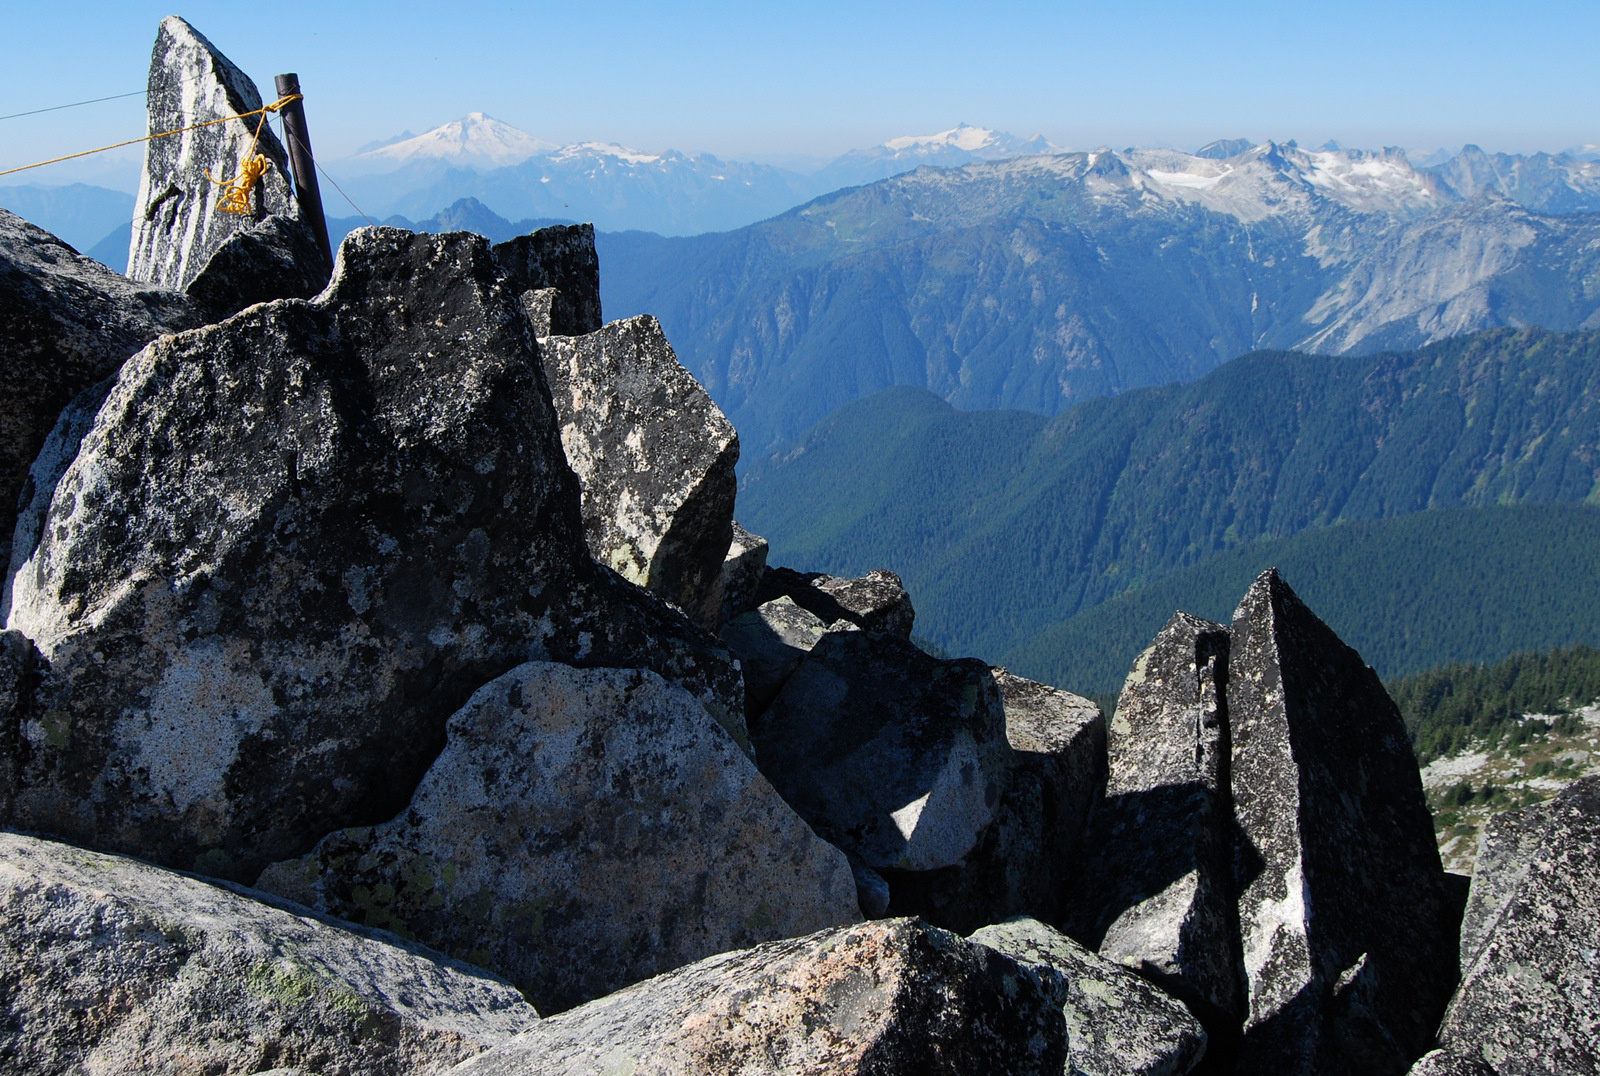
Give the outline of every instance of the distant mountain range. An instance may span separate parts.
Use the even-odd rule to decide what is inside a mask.
[[[601,238],[607,315],[658,315],[681,357],[736,422],[748,447],[762,451],[793,437],[837,407],[894,384],[922,386],[961,408],[1015,407],[1050,415],[1079,400],[1194,378],[1239,354],[1268,347],[1347,354],[1411,346],[1493,326],[1539,325],[1563,331],[1600,325],[1600,164],[1565,155],[1495,156],[1471,147],[1433,169],[1414,168],[1401,151],[1304,150],[1292,143],[1265,143],[1223,158],[1160,150],[1055,154],[918,171],[824,196],[775,218],[727,233],[674,239],[633,233]]]

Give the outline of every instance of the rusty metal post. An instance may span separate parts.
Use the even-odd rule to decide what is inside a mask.
[[[302,100],[296,100],[282,109],[286,146],[298,200],[304,220],[313,230],[330,267],[333,261],[331,247]],[[301,93],[297,73],[288,73],[275,76],[276,91],[279,97]]]

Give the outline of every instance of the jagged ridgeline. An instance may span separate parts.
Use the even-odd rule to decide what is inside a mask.
[[[1133,663],[1113,721],[1088,699],[972,658],[935,657],[911,641],[917,614],[899,575],[881,566],[854,578],[768,565],[769,544],[733,521],[738,435],[649,315],[604,322],[592,227],[548,227],[494,246],[476,235],[365,227],[344,238],[332,269],[301,242],[293,204],[267,204],[224,236],[195,225],[196,153],[149,157],[150,201],[135,253],[163,279],[140,289],[13,215],[0,220],[0,436],[15,491],[0,670],[0,1067],[20,1072],[779,1076],[982,1076],[1578,1072],[1596,1056],[1596,779],[1492,826],[1469,895],[1443,869],[1403,720],[1373,671],[1270,569],[1249,581],[1227,624],[1176,615]],[[151,93],[152,122],[178,126],[259,99],[253,83],[175,16],[160,25],[151,86],[189,79],[201,93]],[[286,258],[297,288],[322,278],[314,295],[260,296]],[[219,123],[218,153],[251,134]]]

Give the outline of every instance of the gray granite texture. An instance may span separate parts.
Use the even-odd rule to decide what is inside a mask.
[[[546,227],[494,246],[493,252],[515,294],[525,296],[531,292],[540,294],[531,312],[536,315],[535,336],[581,336],[598,330],[603,326],[599,280],[599,265],[592,223]]]

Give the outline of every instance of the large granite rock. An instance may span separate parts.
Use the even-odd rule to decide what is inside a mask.
[[[79,393],[116,372],[124,360],[159,335],[191,327],[204,320],[193,302],[177,292],[139,286],[6,210],[0,209],[0,565],[9,561],[15,507],[25,491],[28,472],[62,409]]]
[[[745,684],[747,715],[752,721],[764,712],[818,641],[830,630],[860,630],[847,621],[837,621],[830,625],[785,597],[779,597],[733,619],[723,626],[720,638],[741,664]]]
[[[481,688],[450,722],[448,743],[400,816],[380,826],[330,834],[308,857],[268,867],[256,884],[337,915],[416,938],[507,976],[547,1015],[714,953],[857,921],[855,890],[846,856],[814,835],[698,703],[648,670],[578,669],[548,663],[521,665]]]
[[[583,542],[577,482],[567,467],[526,320],[480,237],[363,229],[344,241],[335,278],[318,300],[264,303],[219,324],[159,340],[127,363],[50,498],[35,549],[20,550],[8,626],[24,632],[48,660],[13,797],[14,825],[244,881],[270,862],[301,854],[332,829],[381,822],[399,812],[445,740],[445,722],[478,686],[522,662],[544,658],[594,666],[646,666],[685,686],[723,722],[742,729],[742,688],[730,657],[685,618],[594,564]]]
[[[746,530],[735,520],[733,524],[733,536],[726,554],[720,578],[720,593],[721,607],[719,625],[724,625],[757,607],[757,596],[766,568],[769,546],[767,540]]]
[[[1248,1005],[1240,1073],[1402,1073],[1428,1047],[1456,976],[1456,956],[1440,863],[1418,770],[1398,712],[1373,671],[1299,600],[1274,570],[1255,581],[1234,614],[1228,663],[1227,706],[1231,736],[1231,790],[1240,839],[1236,882]]]
[[[1444,1054],[1421,1072],[1491,1073],[1495,1076],[1589,1076],[1600,1071],[1600,854],[1600,777],[1590,776],[1573,783],[1552,801],[1498,816],[1485,827],[1469,900],[1470,933],[1464,931],[1462,981],[1437,1034]]]
[[[694,378],[678,362],[656,319],[646,315],[612,323],[582,337],[544,337],[539,348],[560,422],[562,446],[582,486],[584,531],[594,558],[690,614],[713,631],[720,615],[720,573],[731,542],[739,444],[734,428]]]
[[[536,1023],[537,1014],[510,985],[483,972],[388,935],[324,919],[303,908],[265,903],[265,894],[234,890],[123,858],[9,833],[0,833],[0,1065],[15,1073],[247,1074],[294,1065],[328,1076],[439,1073]]]
[[[254,303],[284,298],[312,298],[328,283],[330,269],[312,227],[296,218],[274,215],[232,233],[217,249],[186,288],[186,293],[197,301],[210,320],[220,320]]]
[[[539,338],[550,335],[579,336],[600,330],[603,325],[599,281],[599,266],[592,223],[546,227],[497,245],[492,249],[514,293],[523,297],[534,320],[534,332]]]
[[[1108,959],[1135,968],[1186,999],[1217,1029],[1236,1027],[1243,1015],[1244,984],[1233,897],[1233,828],[1228,796],[1229,742],[1226,706],[1228,628],[1178,612],[1137,659],[1120,696],[1107,740],[1108,774],[1104,800],[1097,805],[1087,841],[1091,854],[1077,885],[1068,922],[1069,931]]]
[[[1193,1070],[1207,1051],[1207,1033],[1196,1018],[1180,1003],[1128,969],[1097,956],[1062,933],[1034,919],[1020,918],[984,927],[970,935],[970,940],[990,947],[1024,965],[1052,969],[1061,975],[1065,989],[1064,1013],[1069,1040],[1067,1076],[1180,1076]]]
[[[460,1076],[609,1076],[621,1072],[664,1076],[858,1076],[900,1074],[923,1076],[1050,1076],[1064,1072],[1066,1045],[1060,976],[1049,969],[1026,967],[990,949],[910,919],[867,923],[716,956],[637,985],[541,1023],[459,1068]]]
[[[285,151],[268,125],[258,133],[260,115],[211,125],[146,142],[144,168],[136,200],[127,278],[181,291],[191,283],[230,237],[271,216],[298,217]],[[255,84],[181,17],[168,15],[161,23],[153,50],[147,88],[148,133],[174,130],[259,109],[264,103]],[[226,182],[238,175],[252,151],[269,162],[250,196],[251,214],[221,211]]]
[[[828,623],[842,619],[852,622],[864,629],[909,638],[914,624],[914,609],[898,575],[888,570],[877,569],[860,578],[843,578],[820,573],[804,573],[781,567],[767,569],[756,598],[761,604],[784,595]]]

